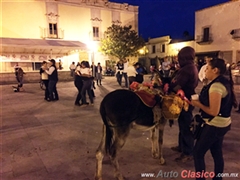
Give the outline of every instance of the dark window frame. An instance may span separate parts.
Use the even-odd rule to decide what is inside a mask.
[[[52,35],[57,35],[58,34],[57,29],[57,23],[49,23],[49,34]]]
[[[93,37],[95,38],[99,38],[99,27],[95,26],[93,26]]]
[[[156,53],[156,45],[152,45],[152,52],[153,54]]]

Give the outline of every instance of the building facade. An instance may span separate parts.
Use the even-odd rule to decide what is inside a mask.
[[[225,3],[203,9],[195,12],[195,39],[190,41],[184,41],[174,42],[169,36],[165,36],[157,38],[151,39],[147,42],[148,53],[146,55],[146,59],[150,62],[146,63],[149,67],[152,62],[151,61],[152,58],[157,57],[167,56],[171,58],[177,55],[180,49],[186,46],[189,46],[194,48],[196,52],[196,63],[201,60],[204,61],[204,57],[206,56],[223,58],[228,63],[236,62],[240,61],[240,0],[234,0]],[[161,47],[165,47],[164,53]]]
[[[195,48],[198,53],[207,54],[211,56],[217,56],[224,59],[229,63],[240,61],[240,0],[235,1],[231,1],[221,4],[203,9],[195,12],[195,38],[196,44]]]
[[[89,60],[90,63],[100,63],[105,67],[105,60],[109,59],[97,51],[100,40],[103,36],[105,30],[113,24],[128,25],[132,25],[133,30],[138,31],[138,7],[127,4],[116,3],[105,0],[30,0],[26,1],[14,0],[2,0],[0,4],[1,15],[0,34],[0,72],[13,72],[13,67],[16,62],[26,71],[34,71],[38,70],[42,61],[54,58],[58,62],[62,60],[63,70],[69,70],[69,66],[73,61],[76,63],[83,60]]]

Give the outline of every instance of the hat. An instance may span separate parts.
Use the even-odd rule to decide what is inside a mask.
[[[51,62],[54,64],[55,64],[55,60],[53,59],[49,60]]]

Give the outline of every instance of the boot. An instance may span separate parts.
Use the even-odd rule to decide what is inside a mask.
[[[98,84],[98,79],[97,81],[97,86]]]
[[[101,82],[101,80],[98,81],[100,81],[100,85],[102,85]]]

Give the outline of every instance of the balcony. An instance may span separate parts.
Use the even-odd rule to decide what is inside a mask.
[[[53,30],[48,28],[41,28],[41,38],[46,39],[63,39],[64,37],[64,30],[63,30],[59,28],[57,30]]]
[[[240,40],[240,27],[239,29],[235,29],[230,32],[231,36],[232,34],[232,39],[239,40]]]
[[[201,45],[210,44],[213,42],[213,39],[211,34],[207,35],[209,36],[203,35],[198,35],[196,41],[197,43]]]

